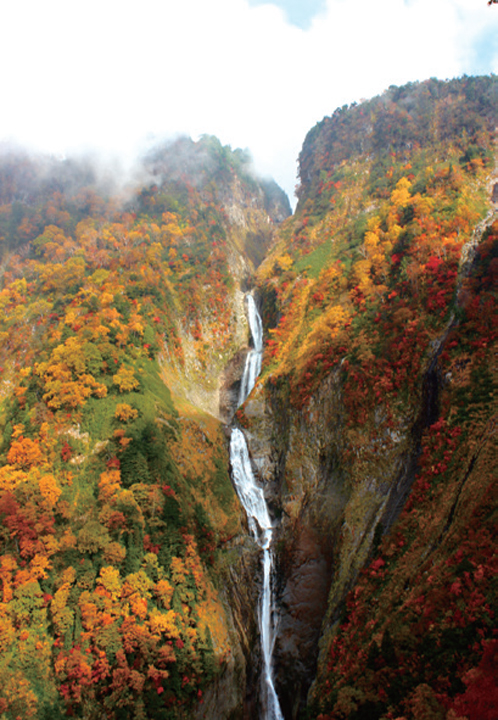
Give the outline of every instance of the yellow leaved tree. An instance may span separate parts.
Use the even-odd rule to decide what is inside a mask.
[[[139,381],[135,376],[134,369],[126,366],[122,365],[113,377],[114,384],[118,386],[120,392],[129,392],[135,390],[139,387]]]
[[[106,387],[95,379],[93,375],[87,372],[87,363],[83,345],[77,337],[69,337],[64,343],[57,346],[53,351],[49,360],[35,365],[35,373],[43,379],[45,392],[43,398],[51,409],[67,408],[74,409],[83,405],[88,397],[92,395],[103,398],[107,393]]]

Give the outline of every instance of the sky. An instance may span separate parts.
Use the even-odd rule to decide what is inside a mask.
[[[435,77],[445,79],[466,75],[498,73],[498,5],[489,6],[485,0],[180,0],[0,0],[0,141],[13,141],[33,149],[63,155],[92,149],[106,157],[116,154],[128,161],[154,141],[188,133],[194,140],[203,134],[216,135],[223,144],[250,150],[257,172],[273,177],[287,192],[293,205],[297,173],[297,158],[307,131],[338,107],[377,95],[393,85]]]

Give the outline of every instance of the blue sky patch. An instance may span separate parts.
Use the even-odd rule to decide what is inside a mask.
[[[472,45],[471,63],[470,74],[489,74],[489,68],[493,66],[493,60],[498,54],[498,36],[496,30],[496,26],[491,26],[482,31],[480,35],[475,38]]]
[[[255,6],[268,4],[272,4],[280,8],[285,12],[290,23],[304,30],[309,29],[313,18],[320,12],[324,10],[326,6],[326,0],[249,0],[249,5]]]

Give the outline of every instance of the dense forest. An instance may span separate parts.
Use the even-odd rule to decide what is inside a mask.
[[[212,137],[195,143],[183,138],[148,155],[140,172],[149,179],[141,188],[118,188],[97,176],[89,163],[4,154],[1,166],[1,209],[2,275],[0,333],[2,460],[0,488],[2,602],[1,606],[0,717],[180,717],[202,699],[203,690],[224,667],[231,652],[230,629],[216,588],[223,570],[213,571],[224,544],[241,531],[241,515],[228,474],[228,458],[219,421],[178,398],[181,416],[169,389],[183,373],[194,373],[208,384],[233,355],[240,312],[235,298],[236,272],[230,268],[240,254],[243,272],[251,264],[242,253],[246,236],[269,240],[271,207],[288,215],[288,201],[275,185],[255,180],[246,156],[222,146]],[[238,200],[246,214],[238,225],[229,221],[223,192]]]
[[[299,159],[298,205],[293,216],[283,191],[255,175],[248,156],[207,136],[195,143],[185,137],[150,151],[126,183],[84,159],[54,159],[4,147],[0,156],[0,720],[77,717],[98,720],[200,718],[241,720],[258,716],[260,656],[257,623],[259,557],[231,482],[226,427],[232,420],[244,429],[255,468],[270,504],[276,532],[278,631],[274,655],[276,687],[286,720],[493,720],[498,699],[496,516],[496,361],[498,257],[497,78],[491,76],[410,84],[327,116],[307,134]],[[254,286],[265,329],[264,369],[251,395],[237,413],[234,401],[249,340],[243,293]]]

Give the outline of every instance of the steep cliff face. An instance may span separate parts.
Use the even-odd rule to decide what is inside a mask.
[[[496,181],[494,135],[498,107],[496,81],[489,78],[394,88],[381,98],[336,113],[311,131],[301,152],[301,187],[296,215],[282,228],[275,249],[260,269],[260,292],[270,328],[265,368],[259,385],[244,407],[243,415],[253,456],[279,520],[280,624],[275,654],[277,683],[286,717],[298,717],[319,663],[309,717],[384,717],[388,711],[412,717],[424,692],[438,694],[437,707],[449,709],[464,685],[453,684],[452,689],[420,669],[403,681],[405,696],[393,687],[377,694],[358,674],[369,674],[361,659],[387,631],[398,658],[411,655],[402,640],[410,625],[397,624],[368,606],[386,605],[384,598],[398,591],[399,607],[414,593],[416,571],[425,563],[452,562],[441,546],[467,483],[449,458],[460,457],[474,479],[473,442],[482,443],[486,463],[490,462],[495,370],[489,352],[496,340],[492,317],[496,305],[494,185]],[[388,586],[361,601],[361,616],[375,629],[338,625],[348,590],[356,598],[366,583],[356,580],[380,547],[385,554],[373,561],[371,578],[388,562],[398,562],[392,539],[405,519],[396,522],[415,486],[427,482],[427,471],[440,488],[423,505],[433,520],[425,551],[406,572],[405,592]],[[486,374],[487,389],[479,407],[480,418],[461,419],[460,398],[471,390],[480,373]],[[458,650],[469,654],[467,668],[477,661],[470,646],[492,637],[481,619]],[[448,443],[444,462],[428,459],[427,442]],[[348,643],[352,673],[333,665],[343,643]],[[486,541],[467,560],[475,568],[487,562]],[[486,470],[473,507],[477,513],[490,479]],[[434,644],[441,643],[439,622],[451,629],[452,621],[434,621]],[[468,516],[459,527],[463,545],[472,521]],[[424,605],[433,612],[430,590],[424,588]],[[449,657],[440,677],[456,672]],[[473,345],[483,349],[479,361],[468,354]],[[410,544],[403,530],[399,554]],[[383,664],[372,665],[378,683]],[[423,659],[422,638],[413,642]],[[355,633],[361,633],[363,645],[354,643]]]
[[[182,307],[178,307],[176,329],[182,348],[180,356],[173,347],[162,356],[166,382],[175,394],[216,417],[228,421],[233,413],[229,389],[240,375],[243,358],[240,352],[247,344],[249,334],[244,303],[244,294],[249,280],[272,244],[276,226],[291,214],[287,195],[273,182],[260,180],[253,173],[249,157],[239,150],[234,152],[220,144],[217,138],[206,136],[196,144],[187,138],[181,138],[174,143],[150,153],[144,164],[154,183],[153,206],[146,192],[142,193],[137,209],[146,209],[158,214],[158,206],[170,194],[177,199],[187,193],[195,217],[202,214],[203,205],[212,208],[215,214],[205,218],[215,231],[212,240],[214,249],[222,241],[222,254],[216,259],[218,276],[203,273],[207,247],[200,248],[195,234],[184,232],[181,239],[182,251],[192,258],[192,273],[181,273],[181,283],[191,295],[185,309],[191,318],[181,317]]]
[[[344,511],[350,495],[340,461],[343,444],[340,399],[340,383],[337,376],[327,379],[306,414],[295,414],[283,387],[273,388],[265,399],[263,385],[259,387],[244,406],[244,417],[248,428],[246,432],[254,463],[265,486],[270,505],[278,519],[276,545],[279,552],[278,577],[279,618],[277,643],[274,654],[277,669],[276,678],[282,708],[288,718],[304,702],[308,688],[313,678],[317,646],[322,620],[326,612],[328,596]]]
[[[376,549],[383,535],[388,533],[406,504],[418,471],[422,440],[439,421],[442,394],[451,395],[440,358],[448,342],[455,343],[458,336],[454,317],[450,317],[448,326],[430,350],[421,384],[419,402],[409,409],[404,417],[398,417],[396,426],[371,439],[372,427],[381,425],[383,409],[379,402],[370,428],[364,429],[354,446],[349,439],[344,400],[344,373],[338,368],[323,379],[303,410],[293,408],[285,382],[265,388],[262,383],[244,406],[244,417],[253,460],[266,487],[266,492],[278,520],[279,578],[279,627],[275,653],[279,694],[286,717],[296,717],[307,702],[307,693],[315,677],[319,646],[323,650],[322,666],[327,662],[327,637],[342,611],[345,595],[354,585],[358,575]],[[467,480],[453,478],[453,494],[449,493],[445,507],[437,508],[442,519],[428,545],[441,541],[434,536],[448,531],[452,503],[460,502],[460,488]],[[493,402],[486,397],[480,413],[491,422],[483,434],[484,454],[492,453]],[[481,243],[483,231],[492,228],[492,216],[477,231]],[[462,457],[472,456],[472,450],[459,448]],[[478,507],[485,482],[472,504]],[[322,667],[322,682],[330,682]],[[474,474],[474,459],[470,457],[469,466]],[[428,511],[436,514],[436,506]],[[319,698],[321,690],[314,691]]]

